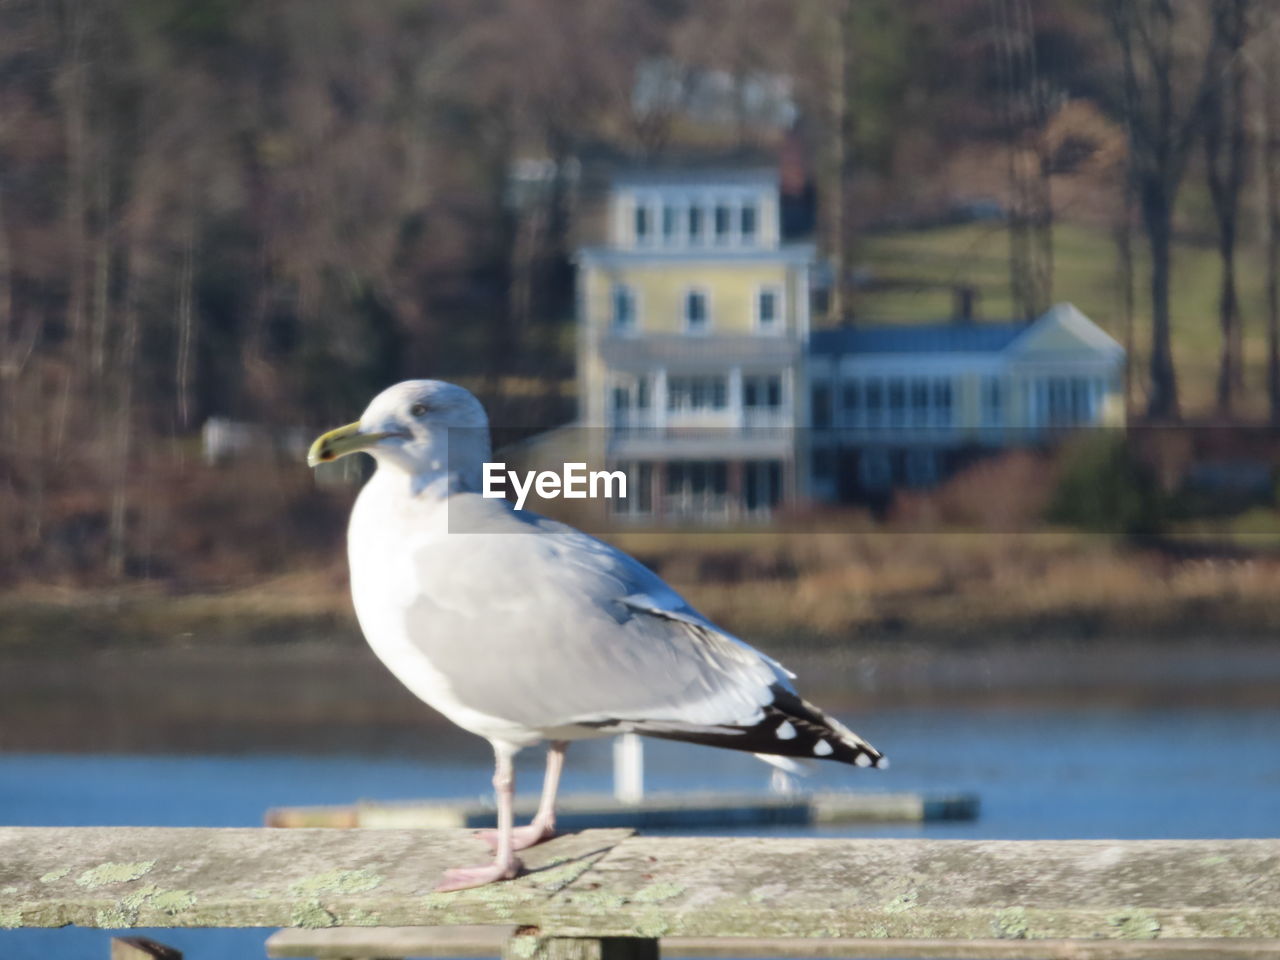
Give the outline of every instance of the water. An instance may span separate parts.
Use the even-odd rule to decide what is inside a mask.
[[[1280,706],[1270,709],[913,710],[843,718],[891,756],[893,767],[881,773],[822,764],[810,782],[817,788],[854,785],[893,791],[973,791],[982,797],[981,819],[970,822],[775,831],[840,836],[924,836],[978,839],[1149,838],[1222,838],[1280,836]],[[111,756],[9,755],[0,759],[0,822],[9,825],[81,825],[256,826],[270,806],[480,795],[486,793],[491,761],[481,740],[446,738],[443,756]],[[651,740],[646,745],[646,785],[653,790],[690,789],[763,790],[770,770],[749,756]],[[106,957],[108,934],[102,930],[0,931],[0,960],[98,960]],[[265,931],[163,930],[148,934],[186,951],[189,960],[239,960],[264,956]],[[565,778],[566,791],[604,791],[610,788],[611,763],[607,742],[574,745]],[[520,758],[521,787],[536,790],[541,759],[531,750]]]

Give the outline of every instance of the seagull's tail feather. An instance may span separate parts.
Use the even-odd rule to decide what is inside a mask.
[[[886,768],[889,762],[875,747],[816,707],[779,685],[772,687],[774,700],[764,708],[761,720],[751,726],[721,725],[712,726],[659,721],[628,721],[625,726],[640,734],[749,752],[768,756],[831,760],[861,767]]]

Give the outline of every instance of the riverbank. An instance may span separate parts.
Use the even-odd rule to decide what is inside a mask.
[[[865,640],[957,648],[1042,641],[1085,642],[1146,638],[1155,643],[1215,636],[1265,643],[1280,634],[1280,554],[1244,540],[1210,547],[1198,540],[1127,541],[1099,535],[1066,534],[780,533],[629,533],[613,539],[664,577],[702,611],[741,637],[781,650],[826,650]],[[345,566],[339,557],[328,567],[265,578],[246,584],[199,589],[152,582],[117,591],[26,586],[0,593],[0,656],[17,651],[73,651],[123,647],[250,646],[316,641],[355,647],[362,645],[349,601]]]
[[[704,612],[797,671],[804,692],[834,711],[853,712],[906,706],[1247,705],[1280,701],[1280,559],[1266,550],[1206,550],[1193,544],[1134,544],[1101,537],[1058,534],[983,536],[904,534],[827,535],[627,533],[618,542],[663,575]],[[396,749],[455,732],[402,688],[370,654],[354,622],[341,562],[333,566],[218,591],[181,592],[157,583],[119,592],[31,588],[0,594],[0,750],[170,751]]]

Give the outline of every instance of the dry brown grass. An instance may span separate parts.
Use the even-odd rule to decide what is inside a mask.
[[[887,637],[898,635],[964,642],[1056,636],[1078,638],[1214,635],[1269,636],[1280,624],[1280,558],[1269,555],[1240,558],[1181,558],[1164,546],[1141,546],[1101,536],[1060,533],[1018,534],[826,534],[814,532],[790,537],[700,534],[622,536],[618,543],[645,556],[700,609],[742,635],[817,641],[854,635]],[[728,577],[698,575],[700,569],[771,569],[786,574]],[[725,558],[735,553],[750,559],[736,566]]]

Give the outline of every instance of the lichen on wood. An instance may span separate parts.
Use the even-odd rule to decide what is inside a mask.
[[[514,881],[446,894],[433,892],[445,867],[483,860],[488,850],[469,830],[289,830],[161,828],[0,828],[0,928],[78,925],[107,927],[272,926],[319,928],[496,924],[536,927],[543,938],[716,937],[1040,941],[1066,938],[1117,941],[1229,938],[1280,939],[1280,840],[1178,841],[997,841],[776,838],[637,837],[618,829],[566,835],[525,852],[528,872]]]

